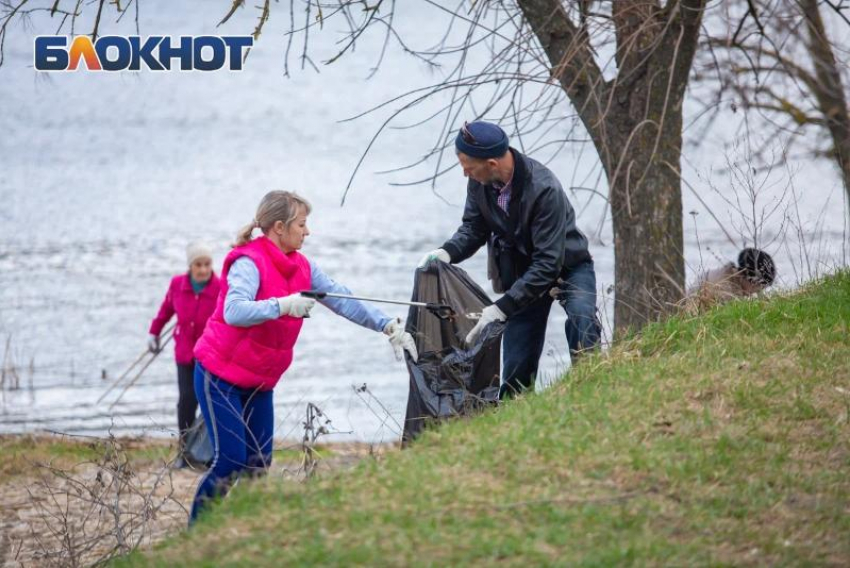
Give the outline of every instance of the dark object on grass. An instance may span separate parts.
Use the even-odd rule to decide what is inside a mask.
[[[500,384],[500,345],[505,323],[492,324],[484,330],[475,344],[468,347],[463,340],[477,321],[467,316],[443,320],[422,307],[410,307],[405,330],[414,337],[419,355],[417,363],[406,357],[410,378],[410,388],[403,434],[403,445],[407,445],[422,432],[427,423],[455,416],[466,415],[480,408],[497,403]],[[459,315],[480,314],[483,308],[492,303],[484,291],[460,268],[436,260],[416,272],[412,301],[449,305]]]
[[[772,285],[776,276],[776,270],[774,262],[771,256],[767,253],[761,250],[753,248],[745,248],[739,253],[738,260],[738,267],[743,273],[746,278],[753,283],[766,287]]]
[[[203,415],[199,414],[194,421],[187,433],[185,449],[182,456],[186,463],[194,469],[206,470],[213,460],[213,450],[211,442],[209,438]]]

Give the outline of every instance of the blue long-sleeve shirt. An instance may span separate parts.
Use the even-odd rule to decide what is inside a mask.
[[[281,317],[278,301],[274,298],[256,301],[256,296],[260,282],[260,274],[256,265],[249,257],[243,256],[233,262],[227,274],[228,291],[225,299],[224,314],[225,322],[232,326],[247,327]],[[329,297],[319,300],[322,304],[335,313],[355,323],[376,331],[382,331],[391,318],[378,308],[356,300],[349,300]],[[351,295],[351,291],[346,287],[336,282],[319,269],[317,265],[311,262],[311,290]]]

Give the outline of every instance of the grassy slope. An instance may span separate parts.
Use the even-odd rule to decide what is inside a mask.
[[[353,471],[302,485],[271,480],[240,486],[193,531],[177,536],[156,551],[123,559],[128,565],[214,565],[371,564],[465,565],[614,564],[850,564],[850,335],[850,274],[844,273],[787,298],[736,302],[697,318],[673,319],[613,348],[608,354],[587,359],[562,382],[543,394],[527,397],[472,420],[458,421],[425,435],[411,450],[394,454],[381,461],[367,460]]]

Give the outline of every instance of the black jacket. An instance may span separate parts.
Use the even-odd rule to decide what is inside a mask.
[[[451,257],[452,263],[458,263],[470,257],[486,243],[490,257],[507,292],[495,303],[508,317],[524,308],[549,290],[563,272],[591,258],[587,238],[576,228],[574,211],[560,183],[549,168],[511,148],[515,163],[508,215],[497,205],[497,189],[470,179],[462,224],[452,238],[441,246]]]

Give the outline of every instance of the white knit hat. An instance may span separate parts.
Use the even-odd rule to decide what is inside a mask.
[[[186,249],[187,259],[187,264],[190,266],[197,260],[201,258],[208,258],[212,261],[212,251],[210,246],[200,240],[189,244]]]

